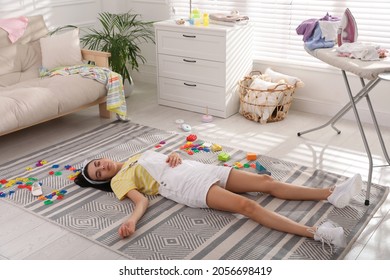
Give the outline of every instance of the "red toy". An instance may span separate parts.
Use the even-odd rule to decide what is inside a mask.
[[[198,137],[194,134],[189,134],[191,135],[187,136],[186,140],[187,138],[187,142],[188,141],[192,142],[196,140],[197,138]]]

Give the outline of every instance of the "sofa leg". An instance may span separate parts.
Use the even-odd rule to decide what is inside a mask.
[[[112,117],[112,113],[106,109],[106,103],[104,102],[105,103],[100,103],[99,106],[99,113],[101,118],[110,118]]]

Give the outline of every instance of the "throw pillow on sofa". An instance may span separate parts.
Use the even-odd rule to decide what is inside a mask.
[[[54,68],[61,67],[83,64],[82,59],[79,36],[79,29],[72,29],[74,30],[67,31],[60,34],[56,34],[48,37],[44,37],[40,39],[41,50],[42,56],[42,67],[50,70]]]

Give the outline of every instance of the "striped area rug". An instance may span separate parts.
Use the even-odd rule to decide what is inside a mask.
[[[292,219],[311,226],[319,223],[324,220],[330,220],[344,227],[348,242],[348,247],[342,249],[338,248],[331,251],[329,247],[313,240],[271,230],[241,216],[209,209],[192,209],[158,196],[151,196],[149,209],[139,223],[136,234],[129,239],[120,239],[116,231],[122,222],[132,211],[134,205],[128,200],[118,201],[113,194],[93,189],[78,188],[72,180],[74,169],[80,168],[84,160],[100,157],[108,157],[118,161],[123,161],[134,154],[148,149],[152,149],[166,154],[172,151],[180,151],[183,157],[211,164],[223,164],[218,160],[217,153],[200,151],[190,155],[179,148],[187,142],[185,136],[131,123],[113,122],[71,139],[0,166],[0,202],[6,200],[72,231],[98,243],[130,259],[304,259],[338,259],[343,258],[368,222],[387,196],[388,188],[373,184],[371,191],[370,206],[364,206],[365,190],[361,193],[351,205],[343,209],[337,209],[327,202],[295,201],[285,201],[260,193],[245,194],[260,204]],[[346,179],[342,176],[308,168],[273,158],[259,155],[257,160],[279,180],[309,186],[324,187]],[[223,147],[223,151],[229,153],[232,157],[228,163],[232,164],[236,162],[247,163],[246,152],[232,147]],[[38,199],[32,196],[27,186],[35,180],[42,183],[45,196]],[[256,172],[252,167],[242,167],[249,172]]]

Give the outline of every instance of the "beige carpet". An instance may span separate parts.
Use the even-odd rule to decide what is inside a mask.
[[[186,142],[185,136],[131,123],[115,122],[49,147],[0,166],[0,203],[5,202],[11,203],[98,243],[130,259],[338,259],[343,258],[386,197],[389,188],[373,184],[371,189],[370,206],[364,206],[365,190],[345,209],[337,209],[327,202],[293,201],[284,201],[259,193],[246,195],[263,206],[268,207],[294,220],[312,226],[324,220],[330,220],[344,227],[348,242],[348,247],[330,250],[329,246],[312,240],[271,230],[241,216],[208,209],[192,209],[158,196],[151,196],[149,209],[140,222],[135,236],[123,240],[118,236],[117,231],[123,219],[131,213],[133,206],[129,200],[119,201],[111,194],[92,189],[83,189],[75,185],[71,179],[84,160],[99,157],[108,157],[122,162],[132,155],[147,149],[152,149],[164,153],[179,150]],[[312,169],[265,156],[258,155],[258,161],[269,170],[276,179],[308,186],[327,186],[346,179],[345,177]],[[201,150],[191,155],[181,151],[183,157],[212,164],[221,164],[216,153]],[[42,183],[45,196],[42,200],[33,197],[27,187],[34,179]],[[230,147],[222,148],[233,157],[229,162],[253,163],[246,161],[246,152]],[[242,167],[249,172],[257,172],[251,167]]]

